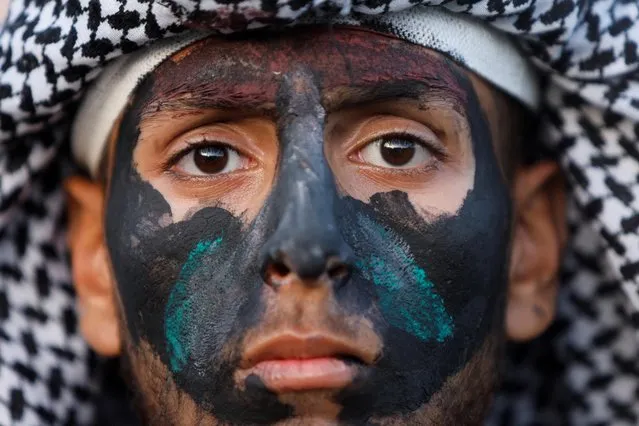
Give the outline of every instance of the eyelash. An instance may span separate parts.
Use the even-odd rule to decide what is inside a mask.
[[[201,148],[204,148],[212,146],[222,146],[227,147],[236,151],[241,154],[243,153],[231,145],[220,141],[215,141],[206,139],[202,139],[198,141],[187,141],[186,144],[187,146],[183,149],[173,154],[163,165],[163,170],[169,170],[179,162],[180,160],[191,152]]]
[[[443,147],[424,141],[419,137],[409,132],[394,132],[392,133],[377,135],[372,138],[367,139],[364,143],[358,145],[352,152],[358,152],[368,145],[376,140],[386,138],[391,138],[406,139],[419,145],[427,149],[440,161],[445,161],[448,155]],[[242,153],[231,145],[220,141],[215,141],[204,139],[197,141],[188,141],[185,148],[173,154],[163,165],[163,169],[167,171],[173,167],[185,156],[191,152],[200,148],[208,147],[213,145],[224,146]],[[349,153],[349,158],[354,153]]]
[[[365,143],[358,144],[356,148],[351,151],[358,152],[368,145],[379,139],[393,138],[402,139],[406,139],[419,145],[427,149],[440,161],[444,161],[448,158],[448,154],[442,146],[436,146],[436,144],[427,142],[421,138],[409,132],[401,132],[384,133],[386,134],[377,135],[371,138],[366,139]]]

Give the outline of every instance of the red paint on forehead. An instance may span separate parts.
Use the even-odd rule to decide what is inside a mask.
[[[223,104],[240,105],[244,102],[255,104],[274,102],[282,77],[289,72],[300,69],[307,69],[318,78],[318,83],[323,91],[344,87],[380,87],[386,82],[405,81],[422,81],[426,85],[447,90],[460,101],[466,98],[449,60],[427,48],[379,33],[354,28],[298,28],[293,30],[277,34],[263,34],[244,39],[226,39],[214,37],[204,40],[175,55],[172,61],[167,61],[154,72],[154,99],[160,102],[187,95]]]

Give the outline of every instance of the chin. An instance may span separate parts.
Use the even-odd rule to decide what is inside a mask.
[[[361,371],[352,383],[341,389],[305,389],[275,393],[264,388],[285,410],[277,419],[273,419],[273,399],[266,399],[254,390],[250,392],[245,383],[240,383],[230,392],[242,395],[242,401],[257,415],[249,422],[239,414],[237,420],[233,419],[235,413],[220,413],[195,401],[193,397],[178,386],[167,367],[146,342],[134,348],[130,347],[125,358],[133,379],[131,383],[138,397],[138,407],[145,425],[207,426],[246,425],[251,424],[293,426],[298,425],[320,426],[327,425],[358,425],[367,424],[384,426],[419,425],[434,425],[477,426],[482,425],[492,401],[492,395],[498,379],[496,355],[499,351],[500,339],[489,338],[482,347],[460,371],[449,377],[437,392],[421,405],[389,414],[377,414],[374,408],[379,402],[371,404],[382,390],[368,382],[366,377],[374,372],[375,367],[358,367]],[[343,398],[343,393],[358,394],[359,398]],[[401,394],[410,390],[397,388],[392,391]]]

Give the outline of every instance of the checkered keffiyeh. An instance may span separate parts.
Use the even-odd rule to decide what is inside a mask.
[[[14,0],[0,35],[0,425],[87,424],[93,420],[93,398],[100,391],[95,359],[78,334],[66,249],[63,196],[60,186],[71,114],[86,88],[109,60],[154,41],[196,26],[226,32],[290,23],[307,14],[378,14],[405,9],[418,4],[443,7],[454,12],[472,15],[507,33],[514,34],[549,81],[543,101],[541,137],[558,155],[570,185],[569,220],[572,242],[565,261],[558,320],[548,334],[529,344],[510,348],[507,377],[488,423],[512,425],[633,425],[639,423],[639,233],[639,3],[635,0],[154,0]]]

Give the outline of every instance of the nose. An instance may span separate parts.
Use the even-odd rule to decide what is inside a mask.
[[[290,250],[282,249],[269,253],[266,262],[265,273],[265,281],[269,284],[276,284],[281,282],[292,274],[296,275],[302,281],[307,282],[313,285],[320,282],[329,282],[338,286],[344,283],[350,275],[351,271],[351,266],[349,261],[339,254],[333,255],[318,245],[292,257],[290,253],[299,253],[301,250]]]
[[[302,280],[314,281],[320,278],[326,278],[336,283],[342,282],[349,276],[351,269],[352,253],[349,246],[345,243],[337,227],[332,210],[334,194],[330,194],[326,187],[324,192],[312,185],[306,185],[299,180],[293,189],[286,185],[283,191],[286,195],[286,202],[275,231],[268,240],[265,246],[265,259],[264,269],[267,274],[282,277],[292,273],[297,275]]]
[[[337,195],[332,183],[322,183],[309,176],[300,164],[289,164],[282,169],[283,180],[293,179],[293,185],[282,184],[274,198],[274,204],[279,207],[278,219],[275,231],[268,239],[264,247],[263,269],[268,283],[279,281],[290,274],[294,274],[304,282],[313,283],[327,280],[336,285],[344,283],[350,275],[353,255],[351,250],[342,237],[337,226],[333,211],[334,201]],[[289,173],[296,177],[286,177]]]
[[[314,283],[323,277],[334,283],[344,283],[351,271],[352,253],[340,234],[335,217],[334,207],[338,196],[334,179],[324,153],[324,123],[325,113],[320,101],[319,91],[312,75],[300,71],[284,77],[278,98],[278,109],[281,113],[278,128],[281,150],[280,170],[269,203],[269,212],[275,231],[268,239],[263,249],[263,270],[268,281],[274,276],[282,277],[293,273],[305,282]]]

